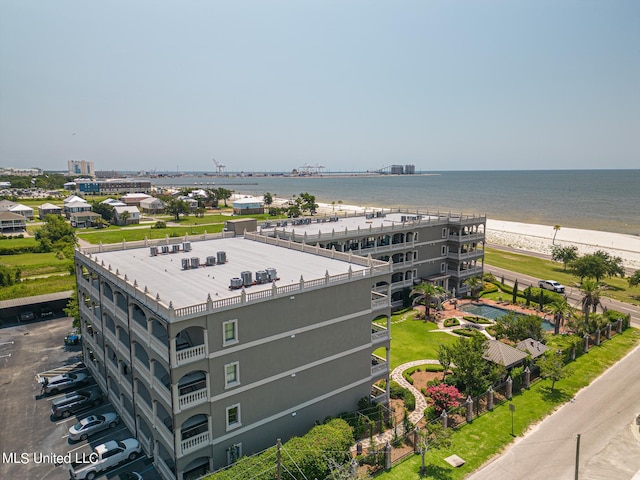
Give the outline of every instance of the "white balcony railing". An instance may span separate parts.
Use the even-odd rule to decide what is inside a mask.
[[[151,373],[148,367],[143,364],[138,358],[134,356],[134,364],[135,372],[146,381],[147,385],[151,385],[152,378]]]
[[[166,406],[171,406],[171,395],[169,389],[166,387],[156,379],[155,380],[154,387],[154,392],[155,390],[163,401],[164,399]]]
[[[206,388],[200,390],[194,391],[187,394],[181,395],[178,397],[179,409],[183,410],[199,404],[204,403],[208,400],[208,392]]]
[[[175,354],[175,365],[180,366],[199,360],[205,359],[207,356],[207,349],[205,344],[201,344],[196,346],[177,351]]]
[[[173,435],[167,427],[160,421],[156,421],[155,426],[156,430],[161,436],[169,447],[171,452],[174,450],[174,446]]]
[[[381,343],[389,340],[389,332],[386,328],[376,324],[372,324],[372,343]]]
[[[372,355],[371,376],[377,376],[388,372],[388,362],[384,359],[376,355]]]
[[[208,444],[210,436],[208,431],[194,436],[185,440],[182,440],[181,444],[182,454],[186,454],[191,451],[195,450],[203,446]]]
[[[175,475],[172,471],[160,457],[156,456],[154,459],[154,463],[158,470],[164,480],[171,480],[175,479]]]

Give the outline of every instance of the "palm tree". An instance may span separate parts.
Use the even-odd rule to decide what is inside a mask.
[[[468,286],[471,292],[471,296],[476,300],[478,299],[479,292],[482,290],[483,282],[481,278],[477,276],[473,276],[475,277],[471,277],[464,281],[464,284]]]
[[[563,297],[562,299],[558,299],[552,302],[549,306],[550,310],[553,315],[554,319],[554,333],[559,334],[560,326],[564,324],[565,319],[568,319],[572,313],[573,310],[566,298]]]
[[[430,317],[430,308],[434,306],[438,307],[447,296],[446,291],[441,287],[428,283],[424,283],[415,287],[414,287],[410,294],[410,297],[415,297],[413,300],[412,305],[423,304],[425,307],[425,318]]]
[[[124,210],[120,215],[120,220],[124,226],[125,224],[126,226],[128,219],[129,219],[131,214],[130,213],[128,210]]]
[[[555,244],[555,240],[557,233],[561,228],[561,226],[557,224],[553,226],[554,231],[554,235],[552,240],[552,244]]]
[[[589,313],[595,313],[597,308],[601,303],[600,296],[602,291],[602,287],[595,279],[587,278],[582,281],[580,287],[583,297],[581,301],[582,311],[585,317],[585,321],[588,325],[589,319]]]

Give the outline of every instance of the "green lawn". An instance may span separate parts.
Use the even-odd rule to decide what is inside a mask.
[[[26,280],[14,285],[0,288],[0,300],[6,300],[24,297],[60,292],[75,289],[75,276],[69,275],[60,276],[56,275],[48,277],[32,280]]]
[[[455,336],[442,332],[434,332],[438,327],[431,322],[425,322],[413,319],[413,315],[409,315],[407,319],[403,321],[398,321],[403,314],[392,316],[391,335],[391,370],[399,365],[413,360],[424,359],[437,359],[437,349],[440,344],[453,344],[456,340]],[[376,350],[374,353],[384,358],[386,349],[382,348]]]
[[[79,231],[77,233],[78,237],[88,242],[97,245],[101,240],[103,244],[114,243],[121,243],[123,239],[129,242],[147,239],[162,239],[167,236],[174,237],[181,237],[187,234],[201,234],[205,232],[210,233],[218,233],[222,231],[224,227],[223,223],[214,225],[199,225],[175,227],[168,227],[164,229],[152,229],[151,227],[132,229],[133,228],[121,229],[110,228],[101,230]]]
[[[485,248],[485,273],[491,272],[491,265],[542,279],[553,279],[567,286],[576,286],[580,279],[568,272],[563,270],[563,264],[535,257],[513,253],[491,248]],[[615,277],[602,279],[602,283],[606,285],[608,289],[603,292],[603,296],[607,296],[623,302],[639,304],[640,299],[640,286],[630,288],[626,279]],[[519,290],[525,289],[526,285],[520,285]]]
[[[11,255],[4,255],[0,260],[0,264],[15,267],[20,267],[22,278],[35,275],[40,275],[58,272],[68,272],[71,261],[70,259],[63,259],[61,260],[56,257],[56,253],[51,252],[45,253],[35,253]]]
[[[620,359],[635,346],[640,338],[640,331],[630,328],[582,356],[569,365],[573,372],[571,377],[556,383],[555,392],[550,391],[551,382],[547,380],[536,382],[531,389],[513,397],[512,402],[516,408],[514,416],[514,432],[516,436],[521,436],[528,426],[541,420],[562,404],[569,400],[582,388],[588,385],[597,377]],[[511,434],[511,414],[507,404],[503,403],[492,411],[476,419],[471,424],[463,426],[452,435],[452,447],[441,450],[429,450],[426,456],[426,463],[428,467],[427,478],[450,480],[461,479],[475,470],[513,441]],[[403,480],[420,479],[418,472],[421,464],[420,455],[412,456],[389,471],[377,476],[376,480]],[[454,468],[447,464],[443,459],[453,454],[461,456],[466,462],[462,467]]]

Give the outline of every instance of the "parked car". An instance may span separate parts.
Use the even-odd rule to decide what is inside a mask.
[[[74,332],[70,332],[66,337],[65,335],[64,341],[65,345],[78,345],[81,343],[82,339],[82,335],[76,331],[72,331]]]
[[[139,442],[134,438],[129,438],[121,441],[109,441],[95,447],[92,453],[92,459],[91,463],[72,463],[69,467],[69,472],[72,479],[79,480],[93,480],[97,474],[106,470],[123,462],[135,460],[142,450]]]
[[[103,394],[99,387],[96,386],[91,388],[75,391],[53,400],[51,410],[52,416],[56,418],[68,418],[71,414],[89,407],[100,405],[103,401]]]
[[[35,319],[35,314],[31,311],[24,311],[19,314],[19,320],[20,322],[31,321]]]
[[[50,318],[54,317],[54,312],[51,310],[45,310],[40,313],[40,317],[43,318]]]
[[[556,281],[552,280],[541,280],[538,284],[540,288],[541,288],[553,291],[559,293],[564,293],[565,289],[563,285]]]
[[[38,380],[42,387],[42,393],[48,393],[55,394],[61,391],[81,386],[87,383],[88,379],[88,375],[84,373],[67,373],[51,377],[39,377]]]
[[[116,427],[120,421],[119,416],[114,412],[108,412],[100,415],[92,415],[82,419],[76,424],[69,428],[69,438],[73,441],[81,441],[86,440],[88,436],[106,429]]]

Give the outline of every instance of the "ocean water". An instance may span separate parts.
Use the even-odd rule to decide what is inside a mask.
[[[152,184],[214,188],[221,186],[239,193],[259,195],[269,192],[282,198],[306,192],[316,196],[317,201],[329,203],[333,201],[368,206],[407,207],[433,211],[485,214],[493,219],[560,226],[640,235],[640,170],[565,170],[559,171],[477,171],[433,172],[429,175],[393,176],[363,176],[263,177],[210,177],[192,176],[152,178]]]

